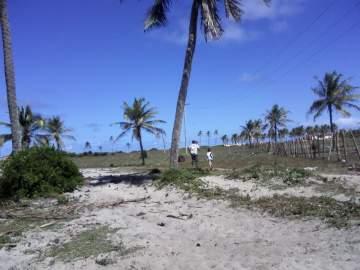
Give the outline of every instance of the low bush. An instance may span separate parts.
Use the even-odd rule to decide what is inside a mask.
[[[0,178],[0,197],[5,198],[13,198],[47,196],[54,194],[59,194],[65,192],[70,192],[83,183],[83,179],[77,167],[65,153],[59,152],[51,148],[35,147],[30,149],[22,151],[13,155],[1,164],[2,175]]]

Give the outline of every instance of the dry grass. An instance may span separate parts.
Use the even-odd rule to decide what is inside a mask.
[[[214,164],[215,168],[232,169],[244,169],[259,164],[265,166],[274,166],[274,163],[284,167],[293,168],[318,167],[320,172],[335,173],[343,173],[347,171],[346,166],[338,162],[323,160],[314,160],[308,159],[276,156],[266,153],[259,153],[253,152],[253,149],[234,146],[229,148],[221,146],[211,147],[215,157]],[[103,156],[92,156],[74,157],[73,159],[80,168],[110,167],[141,166],[140,154],[137,151],[132,153],[125,153]],[[147,160],[146,161],[147,167],[167,168],[169,163],[168,152],[160,151],[149,151]],[[199,155],[199,165],[203,168],[207,168],[206,153],[208,147],[201,147]],[[187,168],[191,167],[191,159],[187,154],[185,163],[181,163],[181,168]],[[182,148],[179,153],[184,154],[184,150]]]

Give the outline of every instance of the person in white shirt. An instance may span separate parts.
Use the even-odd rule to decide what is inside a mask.
[[[213,168],[213,159],[214,159],[212,151],[211,153],[211,148],[208,148],[207,155],[206,153],[207,157],[207,158],[210,170],[214,169]]]
[[[191,155],[192,162],[192,166],[198,168],[198,151],[200,148],[199,144],[195,141],[192,141],[192,143],[188,148]]]

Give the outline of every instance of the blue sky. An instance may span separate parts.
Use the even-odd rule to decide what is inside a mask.
[[[165,128],[170,139],[185,52],[187,23],[190,11],[191,1],[173,1],[173,8],[166,28],[143,33],[143,22],[147,8],[152,1],[125,1],[121,5],[118,0],[67,0],[59,1],[37,0],[30,1],[12,0],[9,4],[9,15],[13,37],[18,99],[21,105],[30,104],[34,110],[47,116],[60,115],[76,137],[78,141],[66,143],[68,150],[81,151],[86,140],[90,141],[95,149],[101,144],[105,150],[110,149],[109,138],[120,133],[119,128],[111,127],[111,123],[122,120],[122,101],[131,102],[134,97],[144,97],[159,110],[159,118],[167,121]],[[205,131],[218,129],[220,134],[230,134],[240,131],[240,127],[247,119],[262,118],[267,109],[276,103],[291,111],[289,116],[293,121],[290,126],[313,123],[311,117],[306,117],[306,113],[314,97],[310,89],[316,85],[314,75],[321,76],[328,71],[336,70],[351,78],[354,85],[360,85],[359,61],[360,57],[360,37],[359,0],[334,1],[330,0],[274,0],[270,7],[264,6],[260,0],[243,0],[245,14],[241,23],[223,20],[225,31],[222,40],[205,42],[200,32],[194,59],[188,97],[189,105],[186,112],[188,138],[194,138],[199,130]],[[0,75],[0,120],[8,120],[5,93],[4,75]],[[343,126],[354,127],[360,120],[360,114],[356,112],[347,120],[336,115],[337,123]],[[161,141],[145,135],[145,147],[161,147]],[[116,149],[123,149],[130,138],[124,138],[117,143]],[[327,114],[316,122],[327,122]],[[133,150],[139,146],[134,141]],[[9,144],[1,152],[8,151]]]

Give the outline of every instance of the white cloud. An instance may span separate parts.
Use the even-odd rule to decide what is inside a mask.
[[[222,41],[227,41],[242,42],[251,41],[259,38],[260,35],[261,34],[255,31],[249,31],[245,30],[242,26],[236,23],[232,22],[228,22],[224,24],[224,32],[222,37],[221,38]]]
[[[337,119],[336,118],[335,122],[339,127],[344,128],[358,128],[360,125],[360,119],[355,117],[351,117],[345,118],[346,117],[341,117]]]
[[[243,82],[251,82],[256,81],[260,79],[260,76],[257,74],[252,74],[247,72],[243,72],[240,76],[240,80]]]
[[[279,21],[277,21],[273,22],[270,26],[270,30],[273,32],[278,33],[286,31],[289,27],[287,22],[283,20]]]
[[[303,5],[305,0],[272,0],[270,5],[265,5],[263,0],[244,0],[243,3],[244,16],[244,20],[249,20],[272,19],[276,19],[280,17],[286,17],[291,16],[300,12],[303,10]]]

